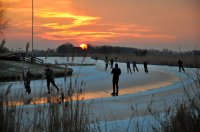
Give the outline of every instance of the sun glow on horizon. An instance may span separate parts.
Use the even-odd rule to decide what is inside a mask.
[[[80,48],[84,50],[87,50],[88,48],[87,44],[80,44]]]

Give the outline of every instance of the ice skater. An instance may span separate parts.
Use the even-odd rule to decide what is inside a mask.
[[[115,59],[111,58],[110,63],[110,68],[112,69],[113,68],[114,60]]]
[[[118,64],[115,64],[115,68],[112,69],[111,74],[113,74],[113,81],[112,79],[113,87],[113,92],[110,94],[113,96],[118,96],[118,92],[119,86],[118,85],[119,81],[119,77],[121,73],[121,69],[119,67],[118,69]]]
[[[129,60],[126,61],[127,67],[127,73],[130,73],[128,72],[132,73],[130,66],[130,64]]]
[[[23,77],[24,85],[26,90],[25,93],[26,91],[29,95],[31,93],[31,89],[30,85],[31,79],[31,73],[27,66],[24,66],[23,73]]]
[[[57,92],[59,92],[59,88],[58,87],[55,83],[54,78],[54,73],[52,69],[51,70],[49,65],[47,65],[45,71],[46,78],[47,80],[47,84],[48,94],[50,94],[50,82],[57,90]]]
[[[148,67],[147,66],[148,64],[145,60],[144,65],[144,69],[145,73],[148,73]]]
[[[109,61],[107,55],[105,58],[105,72],[107,70]]]
[[[140,71],[138,69],[135,61],[132,62],[133,70],[135,73],[136,69],[138,73]]]
[[[183,61],[179,59],[178,62],[179,68],[179,72],[181,72],[181,68],[184,73],[185,71],[185,70],[183,66]]]

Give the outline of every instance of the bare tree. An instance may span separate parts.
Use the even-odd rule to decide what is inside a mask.
[[[0,35],[2,35],[7,26],[8,22],[8,19],[6,17],[6,8],[5,3],[1,0],[0,1]]]
[[[4,53],[9,51],[9,49],[5,47],[6,41],[4,38],[0,44],[0,53]]]

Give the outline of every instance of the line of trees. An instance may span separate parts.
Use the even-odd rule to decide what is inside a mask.
[[[151,49],[140,49],[128,47],[110,46],[109,45],[97,46],[93,46],[90,44],[88,44],[88,52],[92,54],[133,54],[137,56],[155,55],[176,55],[180,54],[180,51],[172,51],[168,49],[159,50]],[[56,47],[58,48],[54,51],[57,53],[62,54],[72,54],[74,51],[74,45],[70,43],[66,43]],[[194,51],[189,51],[181,52],[182,55],[200,55],[200,50],[192,50]]]
[[[136,49],[137,48],[121,47],[117,47],[105,45],[103,46],[93,46],[89,44],[88,45],[88,49],[87,49],[89,53],[93,53],[106,54],[110,54],[114,53],[121,54],[130,54],[135,53],[136,55],[145,56],[148,52],[148,50]],[[64,43],[66,44],[63,44],[57,47],[55,51],[60,54],[72,54],[74,51],[75,46],[73,44],[69,43]]]

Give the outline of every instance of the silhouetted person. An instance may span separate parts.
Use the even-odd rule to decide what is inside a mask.
[[[105,60],[105,72],[107,70],[109,61],[107,60]]]
[[[27,66],[25,66],[23,70],[23,78],[24,84],[26,91],[24,92],[28,92],[29,95],[31,92],[30,81],[31,83],[31,74]]]
[[[113,68],[114,60],[115,59],[111,58],[110,63],[110,65],[111,63],[110,68]]]
[[[105,58],[105,72],[107,70],[109,61],[107,55]]]
[[[132,62],[133,70],[135,73],[136,69],[138,73],[140,71],[138,69],[135,61]]]
[[[105,56],[105,60],[108,60],[108,56]]]
[[[119,77],[121,73],[121,69],[119,67],[118,69],[118,64],[115,64],[115,68],[113,68],[111,73],[113,74],[113,81],[112,79],[113,87],[113,92],[111,94],[112,96],[116,96],[114,95],[118,96],[118,91],[119,85],[118,87]]]
[[[130,66],[130,64],[129,60],[126,61],[127,67],[127,73],[130,73],[128,72],[132,73]]]
[[[145,73],[148,73],[147,63],[148,64],[145,60],[144,65],[144,69]]]
[[[183,61],[179,59],[178,62],[179,67],[179,71],[180,73],[182,68],[182,71],[186,72],[185,71],[185,70],[183,66]]]
[[[52,69],[51,70],[49,65],[47,65],[45,70],[46,80],[47,78],[47,83],[48,93],[50,93],[50,82],[57,90],[57,92],[59,92],[59,88],[58,87],[55,83],[54,78],[54,73]]]

